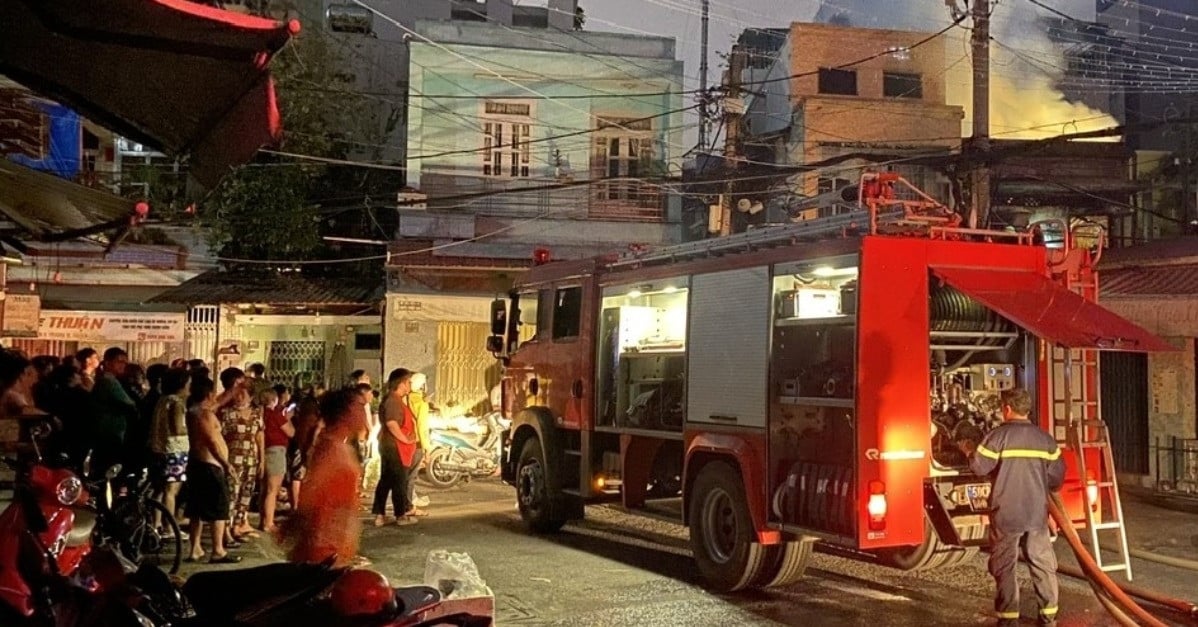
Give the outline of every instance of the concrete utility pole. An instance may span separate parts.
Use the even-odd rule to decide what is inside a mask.
[[[973,25],[972,38],[972,55],[973,77],[972,102],[973,113],[972,124],[972,142],[980,161],[972,174],[972,211],[970,215],[970,228],[985,228],[988,224],[990,209],[990,172],[988,158],[990,150],[989,132],[990,60],[990,0],[970,0]]]
[[[700,106],[699,110],[700,122],[698,133],[698,147],[697,154],[699,159],[703,158],[704,152],[707,148],[707,142],[708,118],[707,105],[708,42],[709,20],[709,0],[702,0],[701,33],[701,53],[699,75],[700,85],[699,90]]]
[[[721,197],[721,213],[720,236],[732,234],[732,212],[734,185],[732,173],[738,168],[740,156],[740,127],[744,107],[740,92],[742,73],[745,63],[745,50],[739,45],[734,45],[730,56],[726,84],[725,107],[725,144],[724,155],[728,180],[725,184],[725,192]]]

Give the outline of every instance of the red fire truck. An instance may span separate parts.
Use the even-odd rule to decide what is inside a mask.
[[[1062,495],[1077,522],[1095,525],[1100,507],[1121,518],[1114,472],[1099,412],[1098,350],[1170,351],[1163,341],[1096,304],[1098,249],[1079,246],[1063,222],[1038,224],[1020,231],[960,229],[958,216],[924,196],[906,202],[878,189],[879,179],[866,177],[856,213],[618,257],[536,264],[509,297],[494,304],[489,348],[504,362],[504,410],[513,421],[502,460],[502,478],[515,487],[521,515],[532,531],[551,532],[584,515],[584,504],[615,499],[632,510],[679,503],[699,569],[714,588],[727,590],[788,584],[802,574],[816,540],[905,570],[955,565],[986,542],[988,480],[971,474],[956,442],[979,439],[1002,419],[998,392],[1019,385],[1034,393],[1041,425],[1060,439],[1071,471]]]

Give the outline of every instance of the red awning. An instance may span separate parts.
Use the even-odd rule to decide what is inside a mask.
[[[248,161],[261,146],[272,143],[281,131],[272,82],[266,67],[269,60],[298,30],[298,24],[247,16],[183,0],[107,0],[83,3],[71,0],[7,0],[0,3],[0,72],[124,136],[176,156],[190,155],[189,170],[198,182],[211,186],[232,167]]]
[[[1041,275],[1033,272],[984,269],[935,267],[932,272],[949,285],[1041,338],[1063,347],[1138,352],[1173,351],[1173,347],[1154,335],[1095,303],[1089,301]]]

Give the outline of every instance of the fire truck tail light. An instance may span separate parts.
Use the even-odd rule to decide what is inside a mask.
[[[867,508],[870,518],[869,527],[871,531],[879,531],[885,529],[885,519],[888,507],[885,492],[885,485],[879,481],[871,481],[869,484],[869,498],[867,504]]]

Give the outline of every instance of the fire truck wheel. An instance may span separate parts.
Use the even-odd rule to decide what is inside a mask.
[[[690,540],[695,560],[706,580],[718,591],[729,592],[743,589],[753,584],[766,558],[766,547],[754,541],[755,529],[748,508],[740,475],[727,463],[718,461],[707,464],[700,470],[692,488],[689,509]]]
[[[769,588],[785,587],[796,583],[803,575],[813,553],[814,542],[808,541],[791,541],[778,545],[762,547],[766,550],[766,556],[756,579],[751,586]]]
[[[517,501],[522,518],[530,530],[540,533],[552,533],[558,531],[566,522],[564,518],[553,517],[552,496],[548,480],[548,471],[541,445],[537,438],[533,437],[526,441],[522,449],[517,466],[516,481]]]
[[[956,565],[974,554],[976,550],[946,544],[941,541],[930,521],[925,516],[924,535],[924,542],[916,546],[882,550],[878,553],[881,563],[905,571],[928,570]],[[958,529],[964,539],[972,539],[966,529]]]

